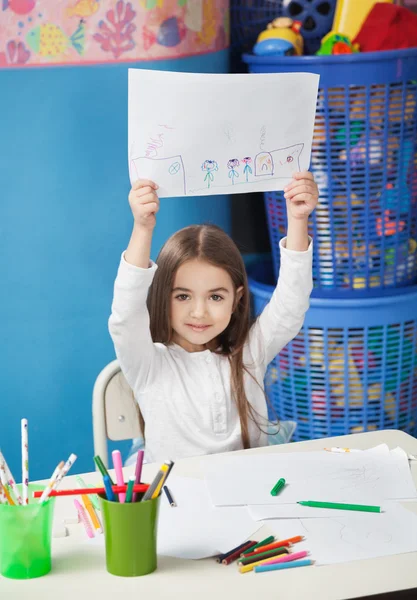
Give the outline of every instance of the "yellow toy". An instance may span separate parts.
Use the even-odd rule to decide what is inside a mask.
[[[393,0],[338,0],[336,7],[332,30],[332,31],[344,34],[353,40],[359,32],[370,11],[377,2],[393,3]]]
[[[299,32],[301,27],[301,22],[285,17],[279,17],[268,24],[267,29],[260,33],[252,52],[257,55],[267,55],[290,56],[294,55],[301,56],[303,53],[303,38]]]

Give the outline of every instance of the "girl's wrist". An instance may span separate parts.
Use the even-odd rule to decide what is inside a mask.
[[[308,226],[308,217],[300,219],[295,219],[288,216],[288,220],[287,237],[286,246],[287,250],[304,251],[308,250],[309,245]]]

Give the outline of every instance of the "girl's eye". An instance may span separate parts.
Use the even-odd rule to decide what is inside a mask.
[[[223,300],[223,297],[219,295],[215,294],[214,293],[211,297],[215,302],[219,302],[219,301]]]
[[[180,301],[184,301],[188,299],[190,297],[186,294],[180,294],[175,297],[175,298]]]

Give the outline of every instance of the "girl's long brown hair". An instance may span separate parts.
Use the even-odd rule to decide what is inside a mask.
[[[223,269],[230,275],[235,291],[242,286],[244,291],[239,300],[235,297],[235,306],[229,325],[216,341],[218,342],[215,352],[228,357],[231,368],[231,388],[240,419],[242,442],[244,448],[250,448],[250,440],[248,423],[250,417],[256,424],[255,411],[247,399],[244,386],[244,371],[253,377],[243,362],[243,348],[248,336],[250,327],[250,297],[245,267],[241,254],[232,239],[219,227],[213,225],[188,226],[173,235],[162,248],[156,262],[158,267],[149,291],[147,304],[150,317],[150,330],[153,341],[167,344],[171,343],[173,334],[170,315],[171,294],[176,273],[179,267],[188,260],[199,259]],[[144,423],[141,417],[142,432],[144,430]]]

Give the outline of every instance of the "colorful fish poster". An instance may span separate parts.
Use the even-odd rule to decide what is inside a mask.
[[[309,168],[318,89],[319,76],[311,73],[227,74],[205,74],[169,72],[130,68],[129,73],[128,112],[128,158],[131,183],[139,178],[152,178],[159,186],[158,194],[162,197],[188,196],[282,190],[291,179],[293,172]]]
[[[229,46],[229,0],[0,0],[0,68],[40,65],[85,64],[170,59],[222,50]]]

